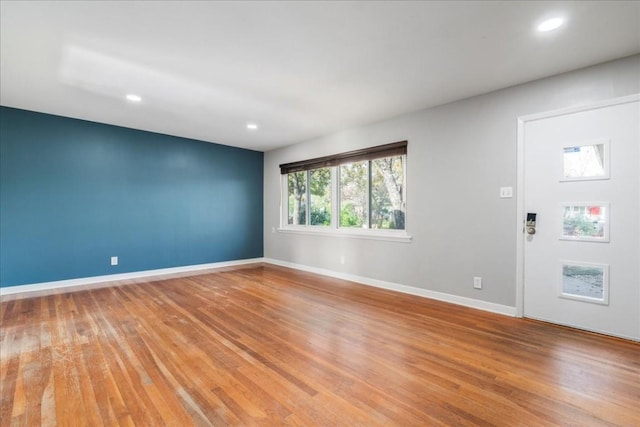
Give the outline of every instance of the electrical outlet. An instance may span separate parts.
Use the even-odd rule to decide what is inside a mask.
[[[112,256],[111,259],[111,266],[115,266],[118,265],[118,256]]]
[[[343,254],[340,258],[340,264],[344,265],[345,263],[345,257]]]
[[[482,289],[482,278],[477,276],[473,278],[473,287],[476,289]]]

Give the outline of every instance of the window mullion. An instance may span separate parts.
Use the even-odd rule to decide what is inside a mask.
[[[368,229],[372,229],[371,225],[372,213],[371,209],[372,203],[371,204],[372,188],[372,172],[371,170],[372,162],[370,159],[367,163],[368,168],[367,179],[367,188],[368,192],[367,197],[367,209],[368,215],[367,219]]]
[[[339,184],[339,166],[331,167],[331,209],[332,213],[331,218],[331,228],[335,229],[339,228],[340,215],[340,211],[339,200],[340,200],[339,193],[340,189]]]
[[[305,171],[306,175],[306,204],[305,215],[306,219],[305,226],[310,226],[311,222],[310,221],[311,201],[310,194],[310,170],[306,170],[308,171]]]
[[[281,175],[281,181],[280,190],[281,198],[280,221],[280,227],[283,227],[288,224],[288,174],[286,175]]]

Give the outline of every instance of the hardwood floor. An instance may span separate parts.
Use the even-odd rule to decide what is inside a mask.
[[[24,299],[5,299],[0,306],[1,332],[0,336],[2,396],[0,417],[2,426],[87,426],[114,425],[160,426],[289,425],[307,426],[444,425],[551,426],[640,425],[640,344],[522,319],[516,319],[270,265],[258,264],[193,276],[123,282],[116,286]]]

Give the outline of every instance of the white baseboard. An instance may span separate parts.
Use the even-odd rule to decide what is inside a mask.
[[[593,333],[620,338],[636,342],[640,342],[640,336],[633,335],[619,334],[615,334],[608,331],[597,329],[586,329],[574,326],[570,324],[564,323],[558,323],[557,321],[539,317],[525,316],[530,319],[547,323],[551,324],[555,324],[560,326],[572,329],[578,329],[587,332]]]
[[[516,307],[512,307],[470,298],[458,296],[390,282],[378,280],[360,276],[314,267],[268,258],[264,258],[263,262],[290,268],[309,272],[359,283],[380,288],[437,300],[486,311],[508,316],[516,317]]]
[[[56,290],[109,282],[172,274],[227,267],[247,264],[264,262],[264,258],[255,258],[251,259],[238,260],[222,262],[176,267],[117,274],[56,281],[6,287],[0,288],[0,296]]]
[[[509,316],[516,316],[516,308],[465,297],[458,296],[390,282],[314,267],[267,258],[254,258],[249,259],[169,268],[74,279],[6,287],[0,288],[0,296],[19,294],[27,294],[37,292],[55,291],[68,288],[125,280],[173,274],[184,273],[263,262],[299,270],[359,283],[380,288],[428,298]]]

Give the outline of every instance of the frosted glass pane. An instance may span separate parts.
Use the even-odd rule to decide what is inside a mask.
[[[605,143],[600,144],[582,146],[565,147],[563,157],[563,178],[566,180],[583,179],[594,179],[607,177],[607,173],[605,165]]]
[[[562,296],[566,296],[605,301],[605,268],[601,266],[587,265],[579,265],[563,264],[562,269]]]

